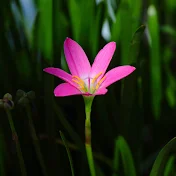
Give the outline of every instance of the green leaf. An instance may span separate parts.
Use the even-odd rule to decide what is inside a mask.
[[[99,43],[100,31],[99,33],[101,26],[101,20],[102,10],[103,12],[102,4],[101,4],[97,6],[96,9],[95,13],[96,13],[94,18],[93,19],[93,20],[90,31],[90,45],[91,47],[90,47],[92,51],[92,55],[94,58],[97,53],[99,47]],[[93,44],[92,41],[93,41],[94,41]],[[91,44],[92,43],[92,46]]]
[[[117,176],[117,172],[119,168],[120,157],[121,155],[122,161],[122,162],[124,173],[125,176],[136,176],[136,172],[133,159],[130,148],[129,147],[126,141],[123,137],[124,136],[120,136],[115,140],[115,144],[114,161],[113,163],[114,167],[114,172],[113,176]]]
[[[59,106],[54,102],[53,103],[53,108],[59,120],[63,126],[65,128],[72,139],[76,144],[79,148],[82,153],[85,153],[85,150],[84,145],[79,136],[73,129],[72,127],[64,117],[64,116]]]
[[[30,46],[34,45],[33,44],[33,30],[36,18],[37,12],[36,6],[35,5],[34,0],[19,0],[20,6],[21,6],[22,16],[21,16],[23,20],[23,24],[27,38]]]
[[[64,145],[66,149],[69,160],[72,174],[72,176],[76,175],[74,173],[74,171],[73,163],[70,151],[65,138],[64,134],[60,131],[60,135],[64,144]]]
[[[168,25],[165,25],[161,27],[161,31],[169,35],[170,35],[170,36],[175,38],[176,36],[176,31],[172,26]]]
[[[116,41],[118,43],[119,43],[120,37],[121,26],[120,25],[120,13],[119,9],[116,13],[116,18],[115,22],[113,22],[111,29],[111,40]]]
[[[39,11],[39,18],[38,35],[38,44],[40,49],[44,55],[45,58],[48,63],[49,61],[49,63],[51,66],[53,62],[52,58],[53,52],[53,22],[53,15],[52,17],[53,11],[53,4],[51,0],[39,0],[39,5],[38,3]]]
[[[121,27],[120,36],[121,52],[121,65],[129,64],[129,53],[130,45],[130,41],[132,37],[132,16],[131,5],[129,1],[127,0],[123,0],[120,5],[120,29]]]
[[[62,51],[61,56],[61,68],[65,71],[69,73],[70,72],[68,66],[68,65],[64,56],[64,53]]]
[[[174,54],[173,55],[172,49],[168,46],[164,48],[163,56],[164,62],[163,67],[164,65],[165,72],[167,76],[167,84],[166,84],[167,86],[165,90],[166,92],[166,97],[168,104],[171,108],[174,108],[176,104],[176,98],[175,100],[176,90],[176,80],[174,76],[170,67],[170,64]]]
[[[145,25],[141,25],[135,32],[133,35],[131,42],[130,51],[129,58],[130,56],[130,63],[136,63],[137,61],[138,56],[139,52],[139,49],[141,38],[143,34],[145,29]]]
[[[150,60],[151,80],[151,91],[152,107],[153,113],[155,117],[156,120],[158,120],[160,116],[161,108],[162,90],[162,84],[161,79],[162,81],[161,74],[161,65],[160,46],[159,29],[159,25],[157,11],[154,5],[150,5],[148,9],[148,24],[149,36],[150,54]]]
[[[108,13],[112,21],[115,22],[116,19],[114,10],[113,6],[114,8],[115,4],[113,4],[113,0],[106,0]]]
[[[171,174],[174,175],[172,174],[175,167],[175,156],[173,155],[171,156],[169,157],[171,158],[169,158],[165,168],[164,175],[165,176],[171,176]]]
[[[68,7],[69,13],[71,24],[71,28],[73,31],[72,30],[73,34],[73,38],[78,42],[79,42],[81,23],[81,19],[80,8],[78,2],[79,1],[73,0],[69,0],[68,3]]]
[[[139,24],[141,17],[142,3],[144,1],[138,0],[134,0],[136,1],[130,0],[129,0],[130,6],[131,4],[132,19],[132,31],[134,31],[139,25]]]
[[[163,175],[165,168],[171,153],[176,153],[176,137],[175,137],[166,144],[159,153],[155,161],[151,171],[150,176],[159,176]]]
[[[16,61],[16,66],[19,76],[25,80],[29,80],[32,73],[32,69],[30,64],[30,60],[26,52],[24,51],[20,51],[22,52],[18,53],[17,58],[15,61]]]

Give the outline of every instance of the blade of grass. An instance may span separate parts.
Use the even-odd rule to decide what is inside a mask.
[[[95,57],[96,54],[98,50],[99,40],[100,36],[99,32],[101,27],[101,20],[102,10],[103,12],[102,4],[99,4],[96,8],[95,12],[93,13],[96,13],[92,21],[92,24],[90,30],[90,37],[89,46],[91,46],[90,49],[91,47],[92,58]],[[92,46],[92,41],[94,41],[93,44]]]
[[[41,51],[43,53],[46,60],[46,61],[52,65],[53,61],[52,57],[53,51],[53,44],[52,46],[53,40],[53,18],[52,20],[53,9],[52,11],[53,4],[51,0],[47,0],[43,1],[44,0],[39,0],[38,6],[39,8],[39,18],[38,35],[38,44]]]
[[[151,171],[150,176],[160,176],[164,173],[165,167],[167,163],[170,156],[170,153],[175,153],[176,151],[176,137],[174,138],[167,143],[161,150],[158,155],[155,161]]]
[[[28,117],[29,123],[30,132],[32,137],[33,144],[35,149],[35,151],[37,155],[37,157],[39,161],[42,171],[44,176],[48,176],[45,165],[41,151],[39,141],[34,127],[31,113],[30,107],[28,104],[26,107],[26,112]]]
[[[169,158],[164,171],[164,176],[167,176],[174,175],[172,174],[175,167],[175,156],[173,155],[171,156],[169,157],[171,158]]]
[[[114,169],[115,173],[113,173],[113,176],[117,176],[117,172],[119,168],[119,158],[121,155],[122,161],[122,162],[124,173],[125,176],[136,176],[136,170],[134,164],[133,158],[129,147],[126,141],[123,137],[124,136],[119,136],[115,141],[115,145],[114,162]]]
[[[130,41],[132,37],[132,16],[131,5],[129,1],[127,0],[123,0],[120,5],[120,29],[121,27],[120,36],[121,52],[121,65],[123,65],[131,63],[129,59],[130,59],[129,57]]]
[[[94,152],[93,154],[95,158],[96,159],[107,165],[111,170],[112,168],[112,163],[111,159],[110,159],[103,155],[104,154]],[[76,145],[68,141],[67,142],[67,146],[68,146],[70,150],[79,151],[80,151],[80,148]],[[62,142],[60,139],[55,139],[55,142],[60,145],[64,146],[63,140]],[[42,140],[44,139],[48,139],[48,136],[46,135],[40,135],[40,139]]]
[[[59,106],[57,106],[57,105],[54,101],[53,103],[53,107],[54,111],[56,114],[59,120],[62,124],[63,126],[67,131],[72,139],[80,149],[84,154],[85,152],[84,143],[83,143],[78,135],[73,129],[66,119],[65,119],[63,114]]]
[[[173,57],[173,55],[172,51],[170,47],[166,47],[164,50],[163,55],[164,62],[164,66],[165,72],[167,76],[167,86],[165,92],[166,90],[166,98],[168,103],[170,107],[174,108],[176,104],[175,94],[176,90],[176,80],[170,68],[170,63]]]
[[[132,31],[136,30],[136,29],[139,25],[140,20],[141,16],[142,4],[143,1],[139,0],[134,0],[136,1],[130,0],[129,0],[130,6],[131,4],[132,16]]]
[[[119,167],[120,157],[119,145],[117,141],[117,138],[115,141],[114,153],[113,166],[113,172],[112,176],[118,176]]]
[[[6,109],[6,113],[8,117],[8,119],[10,126],[12,134],[13,137],[15,141],[17,154],[19,161],[21,172],[22,176],[27,176],[27,174],[25,166],[23,157],[20,144],[19,142],[17,133],[13,122],[12,117],[10,110]]]
[[[37,8],[36,10],[35,4],[33,0],[19,0],[21,7],[22,14],[23,24],[26,34],[27,40],[28,38],[29,46],[31,46],[32,48],[33,44],[33,30],[36,17],[37,13]]]
[[[115,16],[114,8],[113,7],[117,4],[114,4],[112,0],[106,0],[106,3],[108,14],[112,21],[115,22],[116,19]]]
[[[79,6],[78,1],[74,0],[69,0],[68,3],[68,7],[69,13],[71,24],[71,28],[73,31],[72,30],[73,34],[73,38],[78,42],[79,42],[80,35],[81,21],[81,17],[80,10]]]
[[[118,45],[120,38],[121,30],[121,26],[120,21],[121,23],[120,18],[121,14],[120,16],[120,10],[117,10],[116,14],[116,18],[115,23],[114,21],[111,27],[111,40],[118,42],[117,43]]]
[[[64,144],[64,145],[66,149],[69,160],[71,169],[72,176],[76,175],[74,173],[74,171],[73,162],[70,151],[65,138],[64,134],[60,131],[60,135]]]
[[[150,5],[148,9],[148,26],[150,41],[150,62],[151,76],[150,74],[151,80],[151,91],[152,107],[153,113],[156,120],[158,120],[160,116],[161,109],[160,104],[161,106],[162,90],[161,71],[161,65],[160,46],[159,29],[159,25],[157,11],[154,5]]]
[[[135,32],[133,35],[131,42],[129,56],[131,61],[129,62],[132,63],[136,63],[137,61],[137,60],[139,53],[139,48],[141,39],[145,29],[145,25],[141,25]]]

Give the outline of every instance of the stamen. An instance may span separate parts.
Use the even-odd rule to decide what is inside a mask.
[[[79,88],[82,92],[86,92],[86,89],[85,84],[83,80],[77,76],[72,76],[73,79],[71,80],[74,82],[79,86]]]
[[[96,91],[105,79],[107,77],[104,76],[97,84],[95,88]]]
[[[79,80],[72,79],[72,81],[76,83],[80,86],[84,86],[84,82],[80,82]]]
[[[92,83],[93,84],[98,78],[102,73],[101,71],[100,73],[99,73],[93,78]]]
[[[75,78],[79,81],[83,83],[85,82],[79,77],[77,76],[72,76],[72,78]]]
[[[86,92],[86,90],[85,86],[83,87],[82,87],[79,89],[83,92]]]

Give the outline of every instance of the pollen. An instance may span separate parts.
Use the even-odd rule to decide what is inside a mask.
[[[72,78],[77,80],[82,83],[84,83],[84,82],[80,77],[76,76],[72,76]]]
[[[92,83],[93,85],[97,79],[98,79],[101,74],[102,76],[102,72],[99,73],[93,78]]]
[[[105,79],[107,77],[104,76],[96,85],[95,90],[97,90]]]
[[[71,80],[74,82],[79,86],[79,88],[82,92],[86,92],[86,89],[84,81],[79,77],[77,76],[72,76],[73,79]]]

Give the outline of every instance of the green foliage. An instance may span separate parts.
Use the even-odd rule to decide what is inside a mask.
[[[68,156],[70,164],[72,176],[76,175],[74,174],[74,170],[73,163],[70,151],[65,138],[64,134],[60,131],[60,133],[61,137],[66,149]]]
[[[69,0],[65,1],[55,0],[10,0],[1,2],[0,11],[1,26],[0,31],[0,95],[0,102],[2,102],[2,95],[8,92],[13,94],[15,106],[12,112],[15,129],[18,133],[21,150],[12,138],[4,110],[0,108],[0,133],[0,175],[5,176],[9,170],[15,175],[19,175],[20,169],[24,170],[23,165],[27,166],[27,175],[39,175],[45,172],[44,165],[50,175],[70,175],[70,166],[65,150],[61,145],[65,144],[69,157],[72,153],[72,160],[74,167],[74,175],[89,176],[84,143],[84,113],[83,100],[79,97],[67,97],[54,99],[53,91],[56,86],[61,83],[60,79],[44,74],[42,69],[49,66],[57,67],[69,72],[63,50],[63,44],[66,37],[70,37],[79,43],[85,51],[91,63],[98,52],[108,41],[116,41],[117,48],[110,65],[108,69],[123,65],[133,65],[137,68],[133,74],[109,87],[107,95],[96,97],[92,108],[92,143],[97,175],[103,176],[108,175],[119,176],[148,175],[154,160],[153,156],[165,142],[175,135],[176,115],[176,81],[175,62],[176,28],[175,16],[176,4],[175,0],[158,1],[154,0],[147,1],[135,0]],[[151,176],[169,176],[175,174],[175,137],[160,152],[152,168]],[[40,154],[36,155],[36,145],[31,145],[33,141],[28,130],[27,114],[21,111],[14,95],[17,89],[31,90],[35,91],[36,99],[31,102],[31,116],[38,140],[37,144],[41,149]],[[17,161],[19,156],[24,156],[24,164],[21,158],[21,169]],[[66,141],[60,139],[59,130],[63,131]],[[18,147],[18,157],[14,153]]]
[[[115,145],[114,160],[114,164],[113,162],[114,168],[114,172],[116,172],[112,175],[115,176],[120,175],[115,173],[118,173],[119,168],[120,164],[120,162],[122,159],[123,171],[125,176],[131,175],[132,176],[136,176],[136,172],[133,159],[130,148],[129,147],[127,143],[123,137],[121,136],[119,136],[115,141]],[[120,159],[121,157],[121,160]]]
[[[165,168],[164,175],[164,176],[168,176],[172,174],[173,176],[175,168],[175,162],[174,164],[175,160],[175,156],[173,155],[171,156],[169,157],[171,158],[169,158]]]
[[[148,9],[148,24],[149,36],[150,54],[150,64],[151,74],[150,72],[151,79],[150,77],[151,83],[151,91],[152,107],[155,118],[158,120],[160,116],[161,110],[162,89],[161,68],[161,62],[160,49],[161,49],[160,45],[159,26],[157,11],[154,5],[150,5]]]
[[[176,152],[176,138],[174,138],[168,142],[162,149],[159,153],[156,159],[151,171],[150,176],[159,176],[163,174],[164,172],[165,174],[169,172],[168,170],[172,169],[173,168],[169,168],[172,166],[173,162],[170,158],[170,154]]]
[[[37,34],[35,34],[38,38],[38,46],[41,51],[44,55],[45,59],[51,64],[53,63],[53,1],[48,0],[42,1],[44,0],[39,0],[38,3],[38,21],[39,21],[37,30]]]

